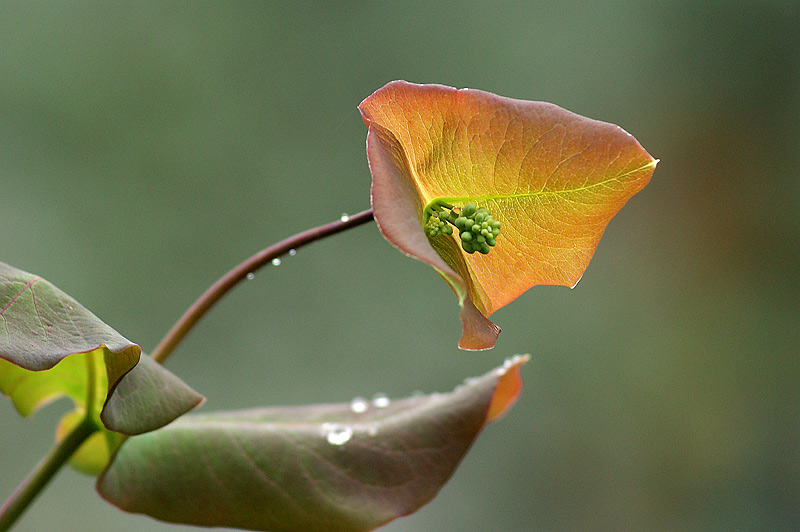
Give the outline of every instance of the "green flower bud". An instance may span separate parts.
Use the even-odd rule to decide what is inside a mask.
[[[427,219],[423,229],[429,237],[434,238],[443,235],[454,235],[454,227],[458,228],[455,234],[459,235],[462,248],[466,253],[474,254],[477,250],[483,254],[489,253],[491,247],[496,245],[496,239],[500,233],[500,222],[493,219],[489,210],[478,206],[473,202],[465,204],[460,210],[452,205],[437,201],[426,209],[425,215]]]

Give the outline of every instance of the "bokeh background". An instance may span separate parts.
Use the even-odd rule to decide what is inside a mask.
[[[650,183],[613,221],[578,288],[536,287],[493,316],[504,331],[494,351],[469,354],[455,349],[460,329],[454,296],[433,271],[393,250],[371,224],[304,249],[231,293],[171,357],[168,366],[209,398],[205,410],[346,400],[356,395],[444,391],[520,352],[533,354],[523,371],[526,390],[507,417],[487,428],[441,495],[415,515],[390,523],[383,531],[786,531],[800,528],[800,7],[797,2],[158,2],[0,2],[0,260],[48,278],[147,351],[202,290],[241,258],[296,232],[369,207],[369,176],[364,153],[365,128],[355,106],[393,78],[477,88],[516,98],[551,101],[580,114],[620,124],[661,161]],[[65,469],[19,523],[18,532],[62,530],[143,531],[190,530],[119,512],[96,497],[91,479]],[[23,421],[6,398],[0,401],[0,498],[4,499],[50,446],[54,423],[69,406],[62,401]]]

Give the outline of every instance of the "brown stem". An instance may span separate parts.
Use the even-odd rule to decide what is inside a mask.
[[[369,222],[373,220],[373,210],[370,209],[348,217],[344,217],[340,220],[302,232],[269,247],[248,258],[223,276],[217,281],[200,296],[165,336],[152,353],[150,357],[157,362],[162,363],[188,333],[215,303],[251,273],[291,250],[296,249],[326,237]]]

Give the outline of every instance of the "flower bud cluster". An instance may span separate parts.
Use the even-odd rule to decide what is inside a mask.
[[[454,224],[459,230],[462,247],[466,253],[473,253],[477,251],[483,254],[489,253],[491,247],[496,246],[496,239],[500,233],[501,223],[493,218],[489,211],[484,208],[479,208],[473,203],[469,203],[463,208],[460,216],[455,219]]]
[[[426,231],[429,236],[434,237],[438,236],[442,234],[449,235],[453,233],[453,229],[448,223],[453,223],[456,218],[452,211],[438,210],[434,210],[431,214],[425,226]]]
[[[431,237],[436,237],[443,234],[448,235],[453,234],[453,227],[457,228],[463,250],[471,254],[477,251],[483,254],[489,253],[491,247],[496,246],[496,239],[500,233],[501,223],[493,218],[488,209],[480,208],[474,203],[468,203],[459,211],[449,205],[437,205],[429,211],[429,216],[425,224],[426,233]]]

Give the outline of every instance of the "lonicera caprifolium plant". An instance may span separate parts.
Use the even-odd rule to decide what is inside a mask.
[[[0,262],[0,387],[24,417],[58,397],[68,396],[76,407],[59,422],[55,446],[0,510],[0,532],[7,531],[64,463],[97,478],[96,489],[104,499],[126,511],[142,513],[168,522],[280,532],[362,532],[419,509],[442,488],[478,433],[512,405],[522,388],[518,370],[527,356],[514,357],[481,378],[470,379],[450,393],[335,404],[184,415],[204,399],[161,365],[198,321],[227,292],[250,273],[301,246],[375,219],[383,237],[403,252],[432,266],[456,293],[463,325],[459,348],[476,350],[492,348],[500,331],[487,317],[536,284],[576,285],[610,220],[648,181],[657,163],[629,133],[614,125],[582,117],[548,103],[514,100],[479,91],[396,81],[384,86],[358,106],[367,127],[367,156],[372,179],[371,210],[296,235],[256,254],[226,274],[197,300],[149,356],[78,303],[44,279]]]

